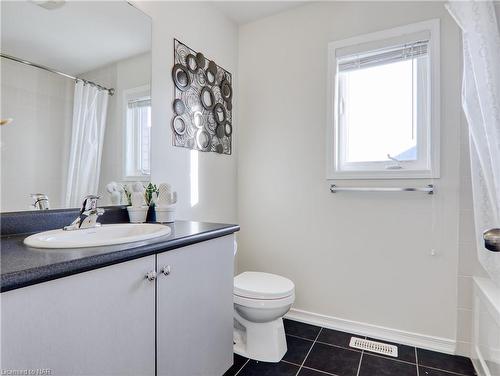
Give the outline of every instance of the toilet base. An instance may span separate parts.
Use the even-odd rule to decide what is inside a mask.
[[[287,346],[283,322],[282,318],[277,319],[266,323],[254,323],[244,319],[235,311],[235,318],[234,337],[234,352],[239,355],[255,360],[267,362],[280,362],[287,351]]]

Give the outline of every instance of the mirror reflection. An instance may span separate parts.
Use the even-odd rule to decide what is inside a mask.
[[[32,210],[80,207],[83,197],[90,194],[101,195],[100,205],[125,204],[127,199],[122,188],[124,184],[139,182],[146,185],[150,178],[151,128],[151,19],[125,1],[76,2],[64,1],[18,1],[2,2],[1,23],[1,147],[1,179],[2,183],[0,211]]]

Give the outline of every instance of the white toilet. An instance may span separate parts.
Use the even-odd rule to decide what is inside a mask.
[[[273,362],[279,362],[287,351],[287,347],[282,317],[288,312],[295,299],[293,282],[286,278],[273,274],[257,272],[245,272],[234,277],[234,352],[245,357],[260,361]]]

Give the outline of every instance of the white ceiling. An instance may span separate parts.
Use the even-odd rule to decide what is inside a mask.
[[[151,19],[143,13],[124,1],[66,1],[62,7],[51,10],[45,9],[30,1],[1,1],[1,52],[73,75],[79,74],[151,50]]]
[[[239,25],[247,23],[282,12],[307,3],[307,1],[214,1],[213,4],[216,7],[230,19]]]

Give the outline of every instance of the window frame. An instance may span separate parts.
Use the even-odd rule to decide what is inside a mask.
[[[440,19],[434,19],[413,24],[328,43],[328,80],[327,107],[328,113],[327,120],[326,145],[327,155],[326,172],[327,180],[348,179],[404,179],[427,178],[439,178],[440,174],[439,148],[440,136]],[[338,49],[353,48],[367,52],[390,46],[393,41],[402,38],[407,38],[425,32],[430,35],[428,46],[429,63],[427,101],[416,101],[421,104],[429,120],[423,127],[417,126],[417,146],[419,154],[427,157],[416,161],[405,165],[409,166],[414,165],[418,168],[404,168],[396,170],[386,169],[388,165],[395,162],[355,162],[341,163],[344,159],[339,156],[346,150],[338,145],[345,144],[345,135],[342,134],[340,121],[337,115],[339,107],[339,81],[337,77],[337,68],[338,62],[337,53]],[[401,162],[403,166],[406,162]]]
[[[151,100],[151,93],[150,84],[124,90],[122,98],[122,121],[124,126],[123,137],[123,150],[122,181],[136,181],[149,182],[152,174],[128,174],[128,165],[134,156],[128,155],[129,145],[130,141],[128,135],[132,132],[128,117],[128,105],[129,101],[134,100],[148,99]],[[138,172],[137,168],[135,172]]]

